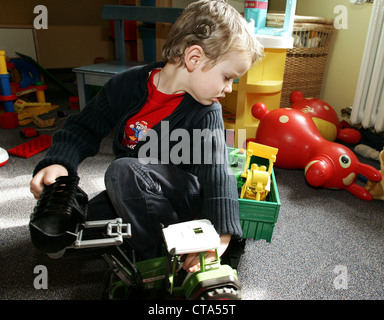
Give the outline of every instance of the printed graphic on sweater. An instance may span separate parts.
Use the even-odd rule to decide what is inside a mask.
[[[153,82],[154,75],[158,72],[160,72],[160,68],[152,72],[147,83],[148,91],[148,100],[139,112],[127,121],[125,127],[123,136],[121,142],[123,145],[131,149],[135,148],[138,142],[144,138],[148,131],[172,113],[177,107],[179,105],[185,94],[165,94],[157,90],[157,89]]]
[[[146,121],[142,120],[130,124],[128,122],[125,128],[125,129],[122,143],[128,147],[133,149],[138,142],[140,140],[143,138],[148,130],[148,124]]]

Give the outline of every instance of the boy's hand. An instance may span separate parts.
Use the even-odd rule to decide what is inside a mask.
[[[49,185],[55,182],[56,178],[62,176],[68,176],[68,172],[66,168],[64,166],[55,164],[44,168],[37,173],[33,178],[30,183],[30,190],[33,195],[34,195],[35,199],[39,199],[45,185]]]
[[[199,271],[200,267],[199,253],[191,253],[187,255],[187,256],[182,269],[192,272]],[[231,239],[231,235],[224,235],[220,236],[220,245],[218,249],[217,248],[219,257],[224,253],[228,246]],[[215,260],[216,256],[215,251],[209,251],[207,252],[206,253],[206,262],[211,262]]]

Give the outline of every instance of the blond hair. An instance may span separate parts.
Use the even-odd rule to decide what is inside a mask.
[[[182,67],[184,64],[184,53],[187,48],[193,45],[198,45],[202,47],[206,56],[209,60],[207,64],[208,68],[212,67],[231,52],[238,52],[248,55],[253,64],[261,58],[263,49],[253,33],[248,27],[246,21],[236,9],[223,0],[199,0],[188,5],[172,27],[164,45],[162,51],[162,59],[164,63],[179,63]]]

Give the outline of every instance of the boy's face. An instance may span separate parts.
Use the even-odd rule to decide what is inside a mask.
[[[204,61],[198,69],[194,70],[189,93],[199,102],[204,105],[210,105],[214,102],[218,102],[221,98],[225,97],[225,94],[232,92],[232,84],[235,79],[239,78],[247,72],[251,65],[251,59],[244,54],[240,54],[237,52],[233,52],[228,54],[225,59],[220,61],[220,62],[209,69],[204,69],[205,63]]]

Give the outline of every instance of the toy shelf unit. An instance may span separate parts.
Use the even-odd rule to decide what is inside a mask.
[[[223,106],[223,116],[226,129],[234,130],[235,138],[234,147],[245,147],[245,139],[254,138],[256,134],[259,120],[252,116],[252,105],[258,102],[262,102],[271,110],[279,108],[281,100],[284,76],[287,49],[293,47],[292,27],[296,5],[296,0],[287,0],[285,15],[286,19],[281,27],[268,27],[266,24],[267,15],[265,2],[255,1],[245,1],[245,10],[244,15],[247,20],[253,27],[257,38],[264,48],[264,54],[262,60],[251,69],[233,85],[233,91],[224,98],[221,102]],[[245,134],[239,132],[240,129],[246,129]]]
[[[281,205],[276,180],[274,171],[272,168],[271,173],[270,190],[264,202],[262,201],[243,199],[239,198],[240,216],[240,222],[242,227],[244,239],[249,238],[256,240],[264,240],[267,242],[271,242],[275,224],[277,223],[279,211]],[[241,148],[237,148],[227,147],[229,163],[238,183],[238,187],[240,190],[244,182],[241,177],[241,174],[244,170],[247,155],[245,150]],[[251,155],[250,166],[254,163],[260,166],[270,167],[270,160],[260,156]]]
[[[263,102],[271,110],[279,108],[282,93],[284,72],[284,67],[286,56],[286,48],[265,48],[263,60],[258,64],[253,67],[233,85],[233,91],[224,98],[221,102],[223,106],[223,116],[226,129],[230,129],[234,130],[235,136],[235,142],[234,147],[244,147],[245,139],[254,138],[258,127],[259,120],[252,116],[252,106],[258,102]],[[239,133],[239,129],[245,129],[245,136]]]

